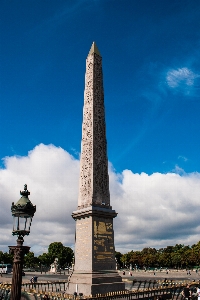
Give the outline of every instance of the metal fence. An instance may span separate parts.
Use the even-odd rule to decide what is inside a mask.
[[[129,290],[118,292],[112,292],[105,294],[98,294],[94,296],[85,297],[81,294],[77,295],[75,292],[74,295],[69,295],[65,293],[65,290],[67,282],[66,281],[62,282],[58,281],[58,282],[35,283],[33,284],[27,283],[22,286],[22,299],[29,300],[40,300],[44,298],[44,295],[47,295],[49,300],[62,300],[66,299],[79,300],[83,299],[92,300],[111,300],[116,299],[135,300],[139,299],[148,300],[165,300],[169,299],[176,300],[182,300],[181,292],[188,282],[175,283],[171,282],[147,281],[133,281],[131,290]],[[5,283],[0,285],[0,299],[9,300],[10,294],[11,285]],[[189,283],[189,284],[194,286],[195,282]]]
[[[39,293],[40,292],[64,292],[66,289],[68,283],[67,279],[66,281],[52,281],[31,283],[27,282],[28,283],[22,283],[22,290],[33,290]],[[0,288],[2,286],[6,286],[9,290],[11,287],[11,282],[7,283],[0,284]]]

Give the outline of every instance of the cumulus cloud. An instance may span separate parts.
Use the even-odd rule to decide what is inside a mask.
[[[190,88],[194,85],[195,79],[199,78],[200,76],[199,74],[195,74],[194,72],[189,69],[185,67],[186,68],[173,69],[168,71],[166,77],[167,83],[170,88],[174,89],[179,87],[186,88]]]
[[[150,175],[144,173],[135,174],[130,170],[125,170],[121,173],[117,173],[110,163],[109,168],[110,182],[111,204],[118,213],[118,217],[114,219],[115,239],[116,250],[124,252],[131,250],[142,249],[147,246],[159,248],[178,243],[191,244],[196,243],[199,239],[200,222],[199,215],[200,203],[199,199],[200,189],[200,173],[187,174],[178,172],[165,174],[157,173]],[[30,191],[30,199],[37,208],[33,221],[30,236],[25,238],[25,244],[31,246],[33,251],[37,254],[45,251],[51,242],[60,241],[67,246],[73,247],[74,243],[75,223],[71,216],[72,211],[76,210],[78,201],[79,161],[63,149],[50,145],[39,144],[24,157],[13,156],[4,158],[5,168],[0,170],[0,203],[1,207],[0,230],[0,250],[7,251],[9,245],[15,245],[15,238],[11,236],[12,226],[12,219],[10,209],[11,203],[16,201],[20,198],[19,191],[26,182]]]
[[[194,173],[181,176],[175,173],[170,173],[166,174],[156,173],[149,175],[144,173],[136,174],[129,170],[123,170],[122,177],[120,185],[121,189],[120,193],[113,195],[115,206],[119,213],[116,240],[116,244],[124,243],[124,248],[142,249],[144,247],[155,247],[157,248],[169,245],[174,245],[178,242],[186,244],[191,244],[198,241],[197,235],[199,230],[200,220],[199,222],[198,211],[200,207],[200,202],[198,198],[200,178],[200,174]]]
[[[27,183],[30,193],[30,199],[37,209],[34,217],[30,236],[26,238],[26,242],[36,248],[43,249],[53,241],[61,241],[66,245],[72,246],[74,239],[74,223],[71,217],[71,213],[77,206],[78,191],[77,191],[79,171],[79,161],[75,159],[67,152],[61,148],[56,147],[52,145],[47,145],[40,144],[31,151],[24,157],[19,157],[13,156],[4,158],[5,168],[0,170],[0,195],[1,213],[3,217],[0,218],[0,233],[1,237],[0,246],[6,245],[8,241],[13,244],[14,240],[10,237],[12,220],[10,209],[12,202],[16,202],[20,197],[19,190],[22,190],[25,183]]]

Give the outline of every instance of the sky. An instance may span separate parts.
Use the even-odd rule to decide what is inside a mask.
[[[102,56],[110,184],[111,204],[119,215],[114,219],[115,241],[115,249],[124,253],[154,246],[157,249],[178,243],[189,245],[197,243],[200,239],[200,221],[199,217],[200,203],[200,135],[200,2],[196,0],[35,0],[1,0],[0,15],[0,213],[0,251],[8,251],[8,245],[14,245],[16,237],[12,237],[12,227],[11,204],[20,198],[19,192],[26,183],[30,192],[30,199],[37,208],[33,221],[30,236],[25,238],[25,244],[31,246],[31,250],[37,255],[46,251],[50,242],[61,241],[65,246],[74,247],[75,223],[71,216],[72,211],[76,210],[78,202],[79,165],[81,146],[81,132],[83,113],[85,67],[86,57],[94,40]]]

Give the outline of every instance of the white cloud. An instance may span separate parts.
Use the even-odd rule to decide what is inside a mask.
[[[25,242],[34,246],[46,247],[51,241],[61,241],[66,245],[72,246],[74,239],[74,222],[71,217],[71,213],[77,206],[78,191],[77,191],[79,171],[79,161],[74,159],[69,153],[52,145],[47,146],[40,144],[28,153],[27,157],[18,157],[14,156],[5,158],[5,169],[0,170],[0,197],[1,212],[4,219],[0,218],[0,237],[1,235],[0,250],[2,245],[8,245],[7,240],[13,244],[15,239],[11,237],[12,219],[10,209],[12,202],[16,202],[20,198],[19,191],[23,189],[24,184],[27,183],[30,193],[30,199],[36,207],[36,212],[34,217],[30,236],[25,238]],[[7,237],[2,238],[3,234]]]
[[[161,246],[174,245],[178,242],[186,244],[191,244],[198,241],[197,233],[200,223],[198,215],[198,211],[200,207],[200,203],[198,195],[200,191],[199,185],[200,181],[200,174],[196,173],[185,176],[181,176],[175,173],[171,173],[165,174],[155,173],[150,176],[144,173],[139,174],[135,174],[128,170],[123,171],[123,177],[121,185],[121,195],[112,195],[115,200],[115,208],[119,211],[118,221],[122,226],[117,226],[116,244],[120,244],[121,239],[124,243],[124,250],[132,245],[133,250],[137,248],[141,249],[146,246],[150,247],[154,246],[158,248]]]
[[[187,162],[188,160],[188,158],[184,156],[180,155],[179,154],[178,159],[185,161],[183,162]]]
[[[200,77],[200,75],[195,73],[189,69],[185,67],[186,68],[180,68],[176,70],[174,69],[168,71],[166,77],[167,83],[170,88],[177,88],[181,86],[186,87],[190,87],[194,85],[194,83],[195,79]]]
[[[121,174],[117,174],[110,164],[110,182],[111,204],[118,214],[114,222],[116,251],[126,252],[130,250],[141,249],[147,246],[159,248],[178,243],[191,245],[199,240],[200,223],[199,218],[200,203],[199,199],[200,189],[200,173],[187,174],[182,171],[182,175],[175,173],[162,174],[156,173],[149,175],[144,173],[136,174],[129,170],[124,170]],[[24,157],[5,157],[5,169],[0,169],[0,203],[1,207],[0,230],[0,250],[7,251],[9,245],[15,245],[15,238],[11,236],[12,226],[12,219],[10,209],[11,203],[16,201],[20,198],[19,191],[27,182],[32,203],[38,207],[34,217],[30,236],[25,238],[25,244],[31,246],[34,252],[44,252],[52,241],[60,241],[67,246],[73,246],[74,242],[75,223],[71,216],[72,211],[77,208],[78,196],[79,162],[63,149],[54,146],[40,144],[31,151]]]

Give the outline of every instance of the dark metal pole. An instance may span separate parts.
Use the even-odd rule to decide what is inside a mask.
[[[16,246],[9,246],[10,251],[10,254],[14,254],[13,265],[13,273],[11,291],[11,300],[20,300],[21,298],[21,293],[22,275],[23,263],[24,255],[28,253],[30,248],[31,247],[25,246],[23,246],[23,241],[24,243],[23,237],[18,237]]]

